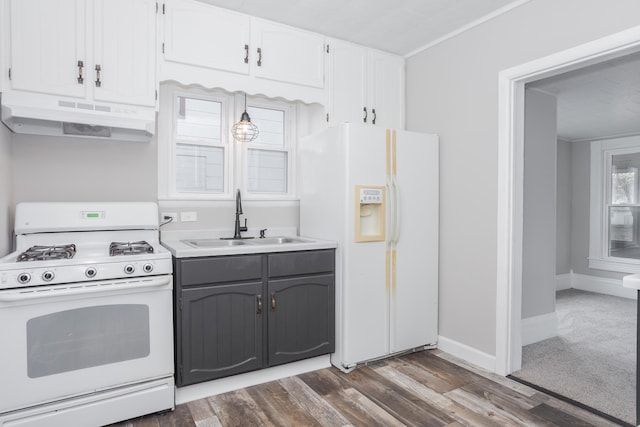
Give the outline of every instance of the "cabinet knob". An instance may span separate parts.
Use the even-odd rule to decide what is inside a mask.
[[[375,108],[373,109],[372,110],[373,117],[372,120],[372,124],[376,125],[376,112]]]
[[[244,47],[245,52],[244,63],[247,64],[249,60],[249,45],[247,44],[245,44]]]
[[[262,295],[258,294],[256,295],[257,307],[256,314],[258,314],[258,315],[262,313]]]
[[[101,87],[101,82],[100,78],[101,66],[98,64],[96,64],[95,67],[96,75],[96,79],[95,83],[96,87]]]
[[[363,121],[365,124],[367,121],[368,114],[367,112],[367,108],[365,107],[363,107],[364,114]]]
[[[259,56],[258,57],[257,65],[260,66],[262,65],[262,60],[261,62],[262,56],[262,52],[261,48],[257,48],[257,52]]]
[[[276,304],[275,293],[272,293],[271,296],[271,310],[274,311],[276,310]]]
[[[83,66],[83,61],[79,60],[77,62],[78,71],[78,75],[77,80],[78,84],[83,84],[84,81],[83,76],[83,70],[84,64]]]

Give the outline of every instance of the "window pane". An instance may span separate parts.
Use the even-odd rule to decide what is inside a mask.
[[[176,144],[176,191],[181,192],[222,193],[224,190],[224,149],[220,147],[210,147],[197,145],[181,144]]]
[[[248,191],[258,193],[287,193],[287,152],[247,149],[248,157],[247,161],[248,169]]]
[[[638,203],[638,169],[640,166],[640,152],[620,155],[613,155],[611,169],[612,173],[611,178],[611,204],[633,204]]]
[[[640,219],[640,207],[619,207],[609,206],[609,256],[614,257],[629,258],[640,259],[640,248],[638,245],[639,239],[638,226]]]
[[[255,107],[248,107],[247,110],[252,122],[258,127],[259,133],[258,138],[250,144],[254,144],[273,147],[284,147],[284,111],[279,110]]]
[[[177,136],[178,140],[198,141],[206,143],[221,143],[221,119],[222,103],[220,102],[196,99],[178,96],[177,99],[178,103],[177,122]]]

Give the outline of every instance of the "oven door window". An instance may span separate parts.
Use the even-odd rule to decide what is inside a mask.
[[[60,373],[147,357],[150,353],[149,306],[140,304],[114,304],[79,308],[57,312],[30,319],[27,323],[27,359],[28,377],[37,378]]]

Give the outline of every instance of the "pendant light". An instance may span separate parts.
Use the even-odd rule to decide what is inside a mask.
[[[235,124],[232,128],[232,135],[235,140],[239,142],[252,142],[258,137],[259,131],[257,126],[251,122],[249,115],[246,110],[246,92],[245,94],[245,105],[244,112],[242,113],[240,121]]]

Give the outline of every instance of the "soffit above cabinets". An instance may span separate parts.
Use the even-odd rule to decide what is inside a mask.
[[[284,24],[399,55],[406,55],[460,30],[478,21],[523,3],[529,0],[378,0],[308,0],[302,1],[280,0],[198,0],[202,2]]]
[[[559,138],[571,141],[582,141],[640,134],[640,61],[640,53],[635,53],[529,83],[527,87],[556,96],[558,113],[557,130]]]

